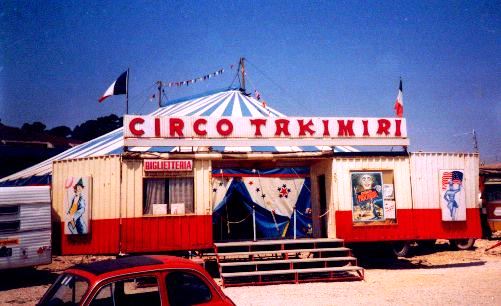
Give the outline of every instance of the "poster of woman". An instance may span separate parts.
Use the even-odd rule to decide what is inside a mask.
[[[463,170],[440,170],[440,188],[442,216],[442,221],[466,221],[466,215],[465,194],[463,186],[463,177],[464,173]]]
[[[384,208],[384,203],[382,189],[382,172],[352,172],[351,174],[353,210],[353,222],[380,221],[385,221]]]
[[[65,182],[65,193],[64,210],[65,214],[64,219],[65,222],[64,233],[68,235],[83,235],[89,233],[89,228],[90,204],[89,199],[90,181],[90,177],[68,177]]]

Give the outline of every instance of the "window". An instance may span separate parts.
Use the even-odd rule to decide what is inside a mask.
[[[4,221],[0,222],[0,233],[9,233],[16,232],[20,230],[20,221],[18,220],[14,220],[16,221]]]
[[[8,205],[4,206],[0,206],[0,215],[17,215],[19,212],[19,205]]]
[[[46,305],[56,306],[59,305],[66,305],[70,306],[79,304],[88,287],[87,281],[77,276],[68,274],[64,274],[59,277],[43,299],[40,303],[41,306]]]
[[[90,305],[93,306],[115,306],[150,305],[154,306],[161,305],[159,290],[157,281],[155,277],[141,277],[130,279],[117,281],[106,285],[100,289],[93,299]]]
[[[501,200],[501,184],[493,184],[491,185],[485,185],[485,188],[483,196],[488,202],[493,201],[497,201]]]
[[[147,215],[176,214],[194,213],[194,188],[193,177],[177,177],[175,178],[148,178],[144,179],[143,214]]]
[[[210,289],[202,279],[190,273],[177,271],[169,273],[166,277],[166,281],[169,303],[172,306],[183,306],[201,304],[210,301],[212,297]]]

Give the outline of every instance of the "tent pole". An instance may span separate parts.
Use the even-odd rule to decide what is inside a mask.
[[[162,81],[159,81],[157,82],[158,86],[158,107],[161,108],[162,101],[161,97],[162,99],[162,89],[163,85]]]
[[[294,236],[294,241],[296,238],[296,217],[297,215],[296,206],[294,206],[294,232],[293,230]]]
[[[253,240],[256,241],[256,221],[255,217],[256,219],[255,212],[255,205],[253,205]]]
[[[241,76],[241,89],[243,89],[244,94],[246,90],[245,77],[245,65],[244,61],[245,59],[246,58],[242,57],[240,59],[239,65]]]

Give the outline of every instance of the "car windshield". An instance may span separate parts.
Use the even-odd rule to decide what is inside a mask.
[[[68,306],[78,305],[87,290],[88,286],[88,281],[81,277],[75,275],[69,274],[62,274],[51,287],[50,287],[40,303],[37,305],[50,306],[57,306],[61,305]]]

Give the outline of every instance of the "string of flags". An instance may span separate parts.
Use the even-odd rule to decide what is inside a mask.
[[[191,84],[197,83],[198,82],[207,80],[222,74],[224,73],[224,69],[222,68],[212,73],[199,77],[189,80],[177,82],[170,82],[168,83],[168,87],[174,87],[188,86]]]
[[[262,98],[260,92],[256,90],[254,90],[254,95],[256,99],[262,103],[263,108],[266,108],[267,104],[265,100],[263,99]]]

